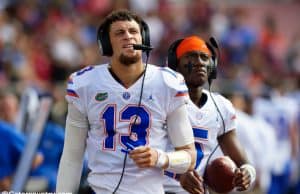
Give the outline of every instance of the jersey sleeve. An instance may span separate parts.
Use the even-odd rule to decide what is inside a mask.
[[[185,83],[184,77],[180,74],[174,71],[167,67],[163,67],[165,68],[162,68],[162,71],[164,83],[165,83],[169,90],[169,102],[166,108],[167,108],[168,115],[169,114],[173,112],[173,111],[179,107],[184,104],[187,104],[189,98],[188,95],[188,89]]]
[[[86,85],[87,86],[89,82],[89,74],[88,72],[95,68],[91,67],[93,66],[88,66],[79,71],[72,73],[69,77],[67,82],[67,86],[65,100],[66,98],[67,102],[73,104],[82,114],[86,114],[86,109],[85,109],[87,101],[86,91],[87,89]]]
[[[230,101],[223,97],[224,96],[218,95],[217,95],[220,106],[221,105],[220,107],[223,119],[224,119],[225,127],[225,133],[226,133],[232,130],[235,130],[237,126],[236,117],[236,113],[235,109]],[[221,124],[221,127],[218,133],[218,136],[222,135],[224,132],[223,124]]]

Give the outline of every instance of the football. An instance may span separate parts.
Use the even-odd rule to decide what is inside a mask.
[[[214,191],[220,193],[226,193],[231,191],[234,187],[234,182],[233,184],[234,178],[234,174],[236,167],[235,163],[227,156],[223,156],[215,159],[207,165],[204,177],[205,184],[206,184]]]

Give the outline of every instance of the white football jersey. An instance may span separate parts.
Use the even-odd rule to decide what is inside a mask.
[[[207,95],[207,100],[205,104],[200,108],[194,104],[190,99],[188,105],[188,112],[190,121],[193,128],[194,135],[195,141],[195,145],[197,153],[196,160],[196,164],[195,168],[202,177],[209,156],[213,150],[218,145],[217,137],[222,135],[236,128],[236,120],[235,110],[231,102],[219,94],[212,93],[213,98],[216,102],[217,106],[221,113],[221,115],[219,114],[215,105],[208,91],[203,89],[203,95]],[[165,175],[164,187],[165,191],[173,192],[178,193],[186,193],[180,185],[180,183],[174,179],[176,175],[174,173],[165,171]],[[171,145],[168,149],[173,149]],[[223,119],[225,125],[223,127]]]
[[[273,150],[275,146],[275,135],[273,130],[271,126],[267,124],[264,120],[250,115],[240,110],[236,110],[237,118],[237,125],[236,134],[238,139],[242,144],[248,160],[251,165],[253,165],[256,170],[256,175],[260,178],[256,179],[261,182],[260,183],[261,188],[265,191],[270,183],[271,177],[271,173],[272,163],[274,163],[274,158],[271,157],[275,155],[274,154]],[[231,191],[230,194],[236,194],[241,193],[238,191]]]
[[[143,77],[142,75],[131,87],[126,88],[113,78],[108,69],[108,64],[105,64],[92,67],[87,67],[79,71],[72,74],[68,82],[68,86],[66,98],[69,103],[73,103],[87,118],[90,126],[86,143],[88,156],[88,165],[91,171],[88,177],[88,181],[96,193],[107,189],[110,194],[116,187],[121,175],[125,153],[121,152],[121,149],[125,149],[131,146],[135,147],[145,145],[160,149],[165,150],[168,138],[165,127],[167,116],[173,111],[180,106],[187,103],[188,97],[188,91],[182,76],[168,68],[163,68],[148,64],[143,86],[143,91],[141,92]],[[127,159],[124,177],[117,193],[147,193],[152,194],[163,193],[162,180],[163,182],[163,173],[161,169],[157,168],[152,168],[142,169],[136,166],[132,159],[127,156]],[[138,103],[142,94],[141,104]]]
[[[276,146],[276,156],[273,171],[274,174],[281,174],[286,169],[286,165],[291,159],[291,152],[292,148],[291,141],[291,132],[293,125],[296,121],[297,109],[296,110],[297,105],[294,101],[282,96],[277,96],[273,94],[270,99],[260,98],[256,98],[254,102],[253,110],[255,115],[264,119],[270,124],[272,125],[275,130],[276,140],[277,141]]]
[[[277,144],[275,130],[272,125],[268,123],[262,118],[257,116],[253,116],[254,121],[252,125],[255,124],[256,127],[257,125],[258,138],[255,144],[259,143],[263,149],[261,149],[261,156],[256,157],[255,159],[259,166],[256,170],[257,170],[257,176],[259,177],[260,185],[264,192],[267,193],[269,186],[271,182],[271,175],[272,169],[276,160],[276,157],[277,153],[273,151],[276,150]]]

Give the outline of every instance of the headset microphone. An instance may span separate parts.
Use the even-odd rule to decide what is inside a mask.
[[[153,47],[142,44],[133,44],[133,48],[136,50],[149,51],[150,51],[154,48]]]

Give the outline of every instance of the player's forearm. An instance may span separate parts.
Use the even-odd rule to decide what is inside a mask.
[[[193,170],[195,166],[196,158],[196,154],[195,147],[194,143],[192,143],[182,147],[176,147],[175,150],[177,151],[167,153],[169,159],[168,162],[168,168],[171,168],[172,165],[172,163],[175,168],[177,164],[182,158],[182,161],[189,161],[186,165],[186,170],[184,170],[185,172],[189,170]],[[186,159],[189,158],[188,160]]]
[[[193,133],[192,128],[190,122],[188,118],[187,111],[185,105],[183,105],[175,110],[168,118],[167,123],[169,136],[172,143],[175,148],[175,152],[160,153],[158,160],[158,166],[176,173],[183,173],[194,168],[196,156],[196,152],[195,150]],[[167,159],[161,159],[162,157]]]
[[[78,188],[80,181],[81,174],[82,170],[84,153],[85,147],[84,145],[78,145],[80,144],[84,144],[81,139],[76,136],[82,136],[84,135],[79,133],[73,134],[67,134],[70,132],[69,127],[71,126],[67,127],[66,128],[66,134],[64,148],[62,156],[60,162],[57,180],[57,184],[56,191],[59,192],[76,192]],[[76,131],[77,130],[81,130],[73,127],[72,126],[72,130]]]
[[[185,146],[178,148],[180,147],[175,148],[176,151],[185,151],[189,154],[191,158],[191,162],[188,170],[193,170],[195,166],[196,162],[196,153],[195,144],[193,143],[190,144]]]
[[[69,161],[66,157],[62,156],[61,161],[59,167],[58,175],[57,179],[56,192],[67,192],[76,193],[78,189],[80,182],[81,175],[82,169],[82,162],[77,162],[77,163],[73,161]]]
[[[244,149],[238,139],[236,135],[235,129],[231,131],[226,133],[219,137],[218,140],[219,143],[223,153],[225,154],[223,155],[228,155],[236,164],[239,167],[244,164],[248,163],[248,161],[246,153]]]
[[[87,122],[83,115],[72,105],[69,105],[68,110],[68,114],[66,124],[65,140],[63,152],[60,163],[59,168],[57,180],[57,186],[56,188],[57,192],[76,192],[79,186],[82,169],[83,164],[83,160],[85,149],[85,144],[88,130],[87,126]]]
[[[245,179],[244,175],[245,176],[249,177],[246,179],[249,181],[249,184],[245,184],[244,182],[240,182],[241,184],[235,186],[238,186],[237,190],[241,191],[249,191],[253,186],[256,179],[256,171],[254,167],[250,164],[248,162],[247,156],[243,148],[237,138],[235,130],[229,131],[231,132],[226,133],[218,138],[221,148],[224,154],[224,155],[228,155],[235,163],[239,168],[240,171],[247,171],[249,175],[249,176],[244,173],[240,176],[244,177],[241,179]]]
[[[193,169],[194,169],[195,163],[195,154],[196,156],[194,145],[193,143],[179,148],[176,148],[176,150],[172,152],[165,152],[161,150],[157,150],[158,154],[156,165],[156,166],[166,170],[181,174]]]
[[[84,136],[77,133],[76,135],[72,135],[68,134],[68,127],[66,127],[66,135],[64,148],[59,167],[58,175],[57,180],[57,184],[56,191],[59,192],[76,192],[79,186],[82,169],[83,164],[84,150],[85,150],[83,145],[80,146],[79,144],[84,144],[84,142],[80,142],[79,138],[74,138],[74,136]],[[73,127],[72,130],[79,130],[77,129]],[[73,145],[76,144],[78,145]]]

